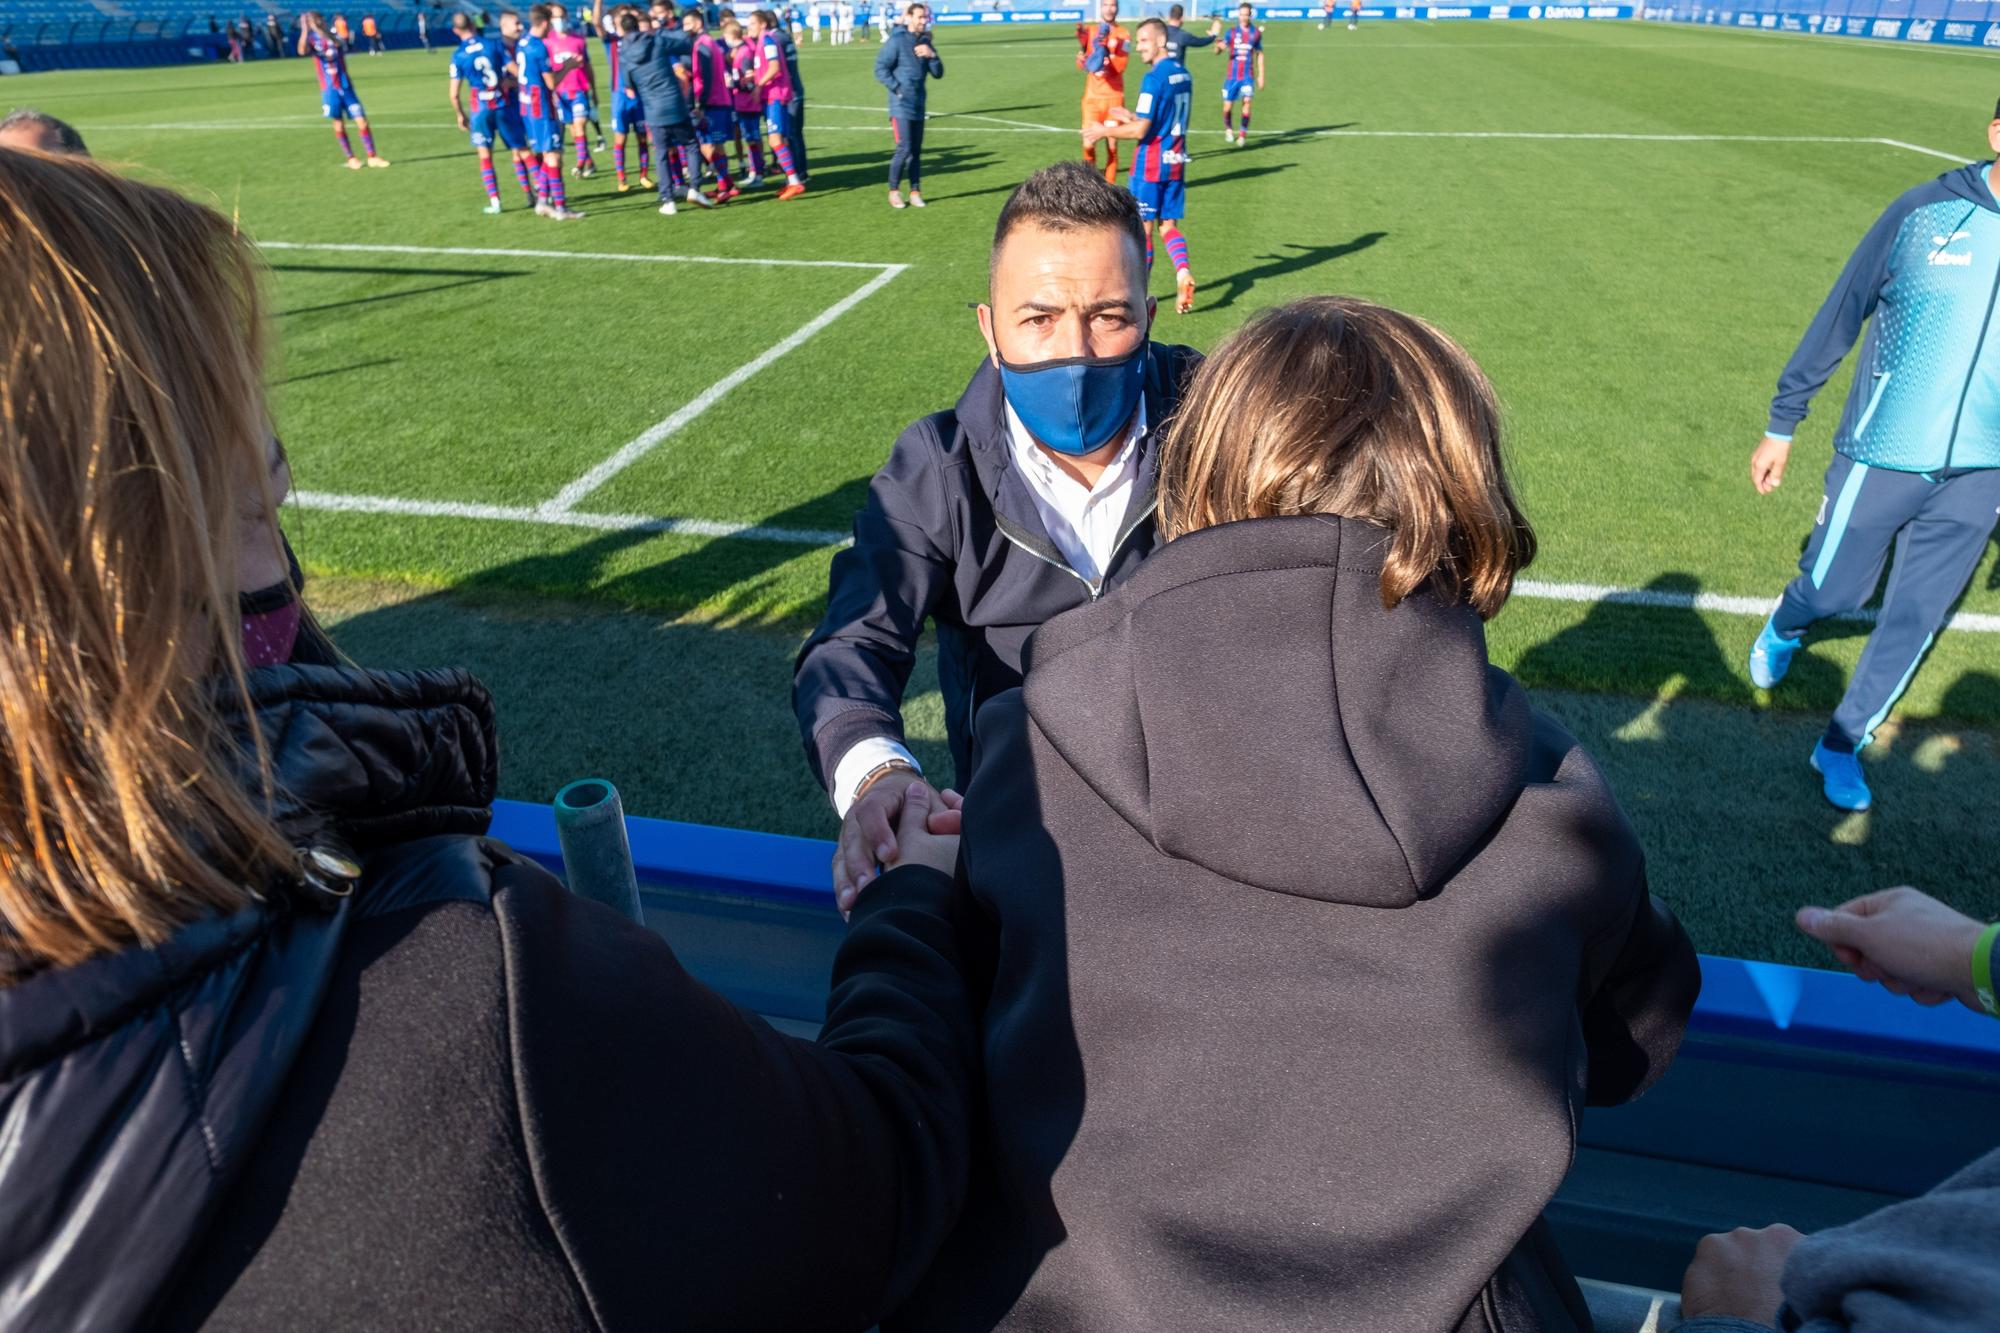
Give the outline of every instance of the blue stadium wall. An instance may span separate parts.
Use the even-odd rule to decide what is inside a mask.
[[[2000,0],[1829,0],[1780,2],[1753,9],[1725,9],[1689,4],[1644,9],[1645,19],[1723,26],[1740,29],[1945,46],[2000,48]]]
[[[1630,20],[1639,11],[1632,5],[1552,5],[1534,4],[1451,6],[1385,6],[1378,3],[1365,3],[1360,12],[1364,20],[1414,19],[1427,21],[1468,19],[1487,20]],[[1089,16],[1083,8],[1066,9],[937,13],[933,21],[937,26],[1018,23],[1079,23]],[[1324,11],[1318,3],[1301,5],[1257,6],[1256,13],[1260,21],[1320,19]],[[1194,7],[1220,12],[1227,7],[1219,4],[1199,4]],[[1340,17],[1347,15],[1347,0],[1337,0]]]

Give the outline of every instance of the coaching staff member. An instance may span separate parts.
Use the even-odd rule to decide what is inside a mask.
[[[1199,358],[1190,348],[1153,344],[1142,226],[1132,195],[1075,161],[1038,171],[1013,192],[999,215],[990,261],[989,303],[976,308],[987,351],[955,408],[923,418],[901,433],[855,520],[853,545],[833,559],[826,615],[797,660],[793,697],[809,760],[843,820],[832,873],[842,906],[894,850],[893,824],[916,763],[903,743],[901,703],[925,621],[935,623],[949,743],[961,783],[969,774],[971,719],[980,702],[1021,683],[1025,641],[1042,623],[1120,584],[1156,547],[1154,442]]]

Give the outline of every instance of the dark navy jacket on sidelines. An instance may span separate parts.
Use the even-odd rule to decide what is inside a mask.
[[[1891,204],[1861,241],[1780,377],[1769,420],[1768,433],[1788,440],[1820,389],[1868,325],[1847,403],[1834,437],[1834,450],[1870,467],[1907,472],[2000,467],[2000,327],[1996,327],[1996,300],[2000,300],[2000,206],[1988,182],[1990,164],[1972,163],[1908,191]]]
[[[1024,646],[1039,625],[1121,583],[1158,546],[1152,489],[1135,493],[1100,587],[1094,589],[1066,563],[1042,523],[1029,485],[1013,464],[999,373],[989,359],[982,361],[955,409],[923,418],[904,431],[871,484],[867,501],[855,518],[853,544],[833,558],[826,615],[797,658],[792,697],[813,772],[829,790],[838,760],[856,743],[874,736],[902,740],[901,703],[925,622],[938,627],[940,684],[951,751],[961,781],[970,775],[971,718],[980,703],[1021,683]],[[1144,400],[1149,432],[1141,447],[1150,450],[1200,357],[1190,348],[1155,343],[1149,348]]]
[[[637,32],[621,38],[621,68],[634,88],[651,124],[671,125],[690,121],[686,92],[672,70],[675,62],[692,59],[693,39],[681,30]]]
[[[927,99],[926,79],[944,77],[944,67],[941,57],[934,54],[928,58],[917,55],[916,47],[929,37],[920,38],[903,26],[893,29],[878,55],[874,71],[876,79],[889,91],[889,112],[892,118],[910,120],[923,118]]]

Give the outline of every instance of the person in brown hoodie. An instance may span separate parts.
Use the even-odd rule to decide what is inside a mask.
[[[984,1008],[984,1119],[965,1216],[891,1330],[1365,1330],[1369,1333],[1589,1328],[1581,1297],[1540,1217],[1570,1165],[1581,1108],[1637,1097],[1672,1061],[1700,984],[1694,948],[1670,912],[1648,893],[1642,848],[1590,756],[1486,656],[1482,622],[1500,609],[1535,543],[1503,473],[1492,388],[1462,349],[1422,320],[1360,301],[1325,296],[1265,313],[1224,343],[1198,372],[1161,455],[1163,550],[1104,599],[1055,618],[1033,637],[1024,685],[980,711],[959,862],[965,940]],[[947,865],[948,844],[903,853]]]

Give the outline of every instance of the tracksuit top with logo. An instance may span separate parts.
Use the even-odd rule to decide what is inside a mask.
[[[1899,196],[1864,237],[1780,377],[1769,420],[1769,434],[1789,439],[1816,394],[1867,326],[1854,379],[1834,440],[1835,450],[1870,467],[1917,473],[2000,467],[2000,250],[2000,204],[1989,185],[1990,164],[1972,163]]]

